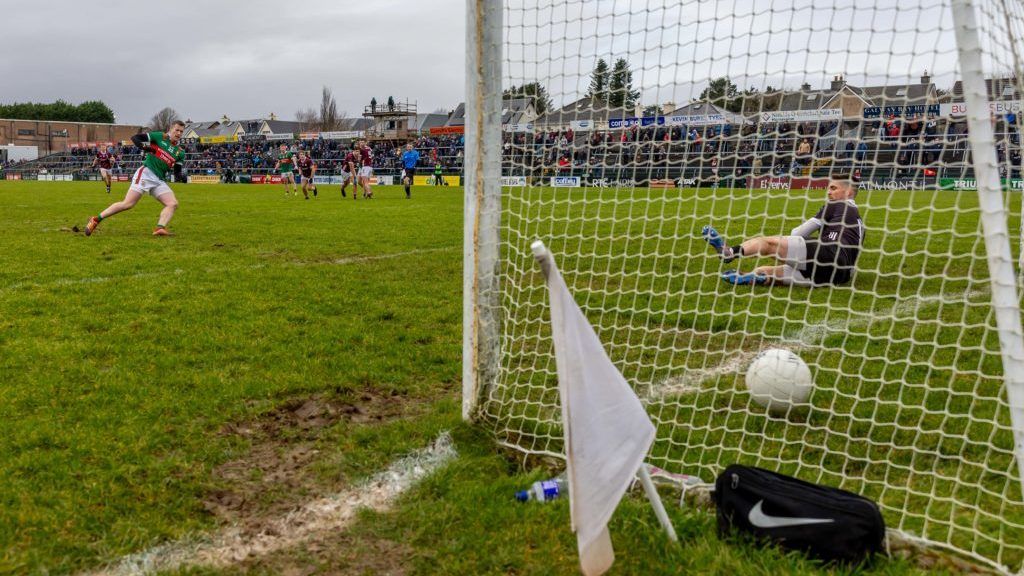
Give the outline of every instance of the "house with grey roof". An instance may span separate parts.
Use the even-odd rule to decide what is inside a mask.
[[[542,115],[534,121],[535,128],[552,129],[568,129],[576,122],[589,122],[593,129],[607,129],[609,120],[615,118],[625,118],[634,116],[634,110],[621,107],[609,107],[607,103],[596,97],[583,97],[560,108],[548,112]]]
[[[533,122],[538,118],[535,103],[533,98],[504,98],[502,102],[502,117],[501,121],[502,125],[519,124],[525,124]],[[445,126],[465,126],[465,103],[463,102],[456,107],[447,119]]]

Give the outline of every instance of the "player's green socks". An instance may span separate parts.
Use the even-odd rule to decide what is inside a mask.
[[[166,225],[162,224],[158,224],[157,223],[156,228],[161,229],[165,229],[166,227]]]
[[[100,214],[99,213],[96,217],[96,218],[98,222],[103,222],[101,221],[105,218]]]

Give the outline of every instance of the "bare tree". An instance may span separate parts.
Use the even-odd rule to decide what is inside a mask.
[[[149,125],[152,130],[168,132],[173,122],[180,120],[180,116],[178,114],[173,108],[165,107],[155,114],[149,121]]]
[[[337,130],[340,118],[337,109],[336,102],[331,91],[328,87],[323,86],[322,91],[322,95],[320,109],[320,131],[333,131]]]
[[[299,110],[295,113],[296,120],[300,126],[300,131],[305,132],[317,128],[319,121],[317,111],[311,107],[307,107]]]

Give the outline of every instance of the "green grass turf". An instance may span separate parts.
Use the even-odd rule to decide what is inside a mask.
[[[538,477],[520,473],[495,454],[489,437],[459,425],[462,191],[418,189],[410,203],[397,188],[381,188],[375,202],[342,201],[331,186],[316,200],[284,199],[278,186],[181,186],[172,239],[149,236],[160,206],[146,197],[135,210],[106,220],[92,239],[69,231],[113,200],[98,183],[0,182],[0,255],[0,383],[0,573],[64,573],[86,568],[216,524],[199,502],[215,485],[210,471],[246,450],[246,441],[221,433],[226,423],[254,417],[299,396],[325,392],[344,400],[370,392],[423,406],[407,419],[379,424],[337,425],[322,440],[321,470],[350,479],[366,476],[404,452],[425,445],[442,429],[455,427],[464,457],[382,515],[365,515],[351,531],[356,542],[386,539],[403,544],[402,563],[415,573],[572,573],[577,565],[565,507],[516,507],[508,494]],[[641,383],[723,360],[724,342],[778,334],[836,314],[822,304],[841,300],[843,313],[870,316],[879,301],[847,290],[802,292],[736,291],[717,282],[712,262],[686,228],[713,207],[709,191],[686,192],[676,201],[661,191],[537,191],[509,193],[509,238],[516,250],[504,274],[527,291],[508,300],[510,319],[525,318],[537,332],[543,294],[523,242],[542,236],[563,258],[565,270],[638,270],[634,275],[567,273],[571,285],[629,377]],[[778,422],[754,415],[734,422],[745,401],[710,393],[700,395],[687,415],[684,401],[654,405],[661,436],[653,454],[657,461],[704,465],[762,446],[800,456],[802,441],[827,454],[838,434],[790,432]],[[642,500],[628,501],[612,527],[624,573],[687,571],[750,574],[817,570],[803,560],[716,541],[708,515],[672,510],[684,547],[668,549]],[[496,410],[501,440],[540,438],[531,449],[554,449],[550,376],[526,359],[531,344],[512,326],[508,359],[512,383],[525,374],[531,384],[497,391],[492,405],[523,406],[519,414]],[[907,294],[909,283],[880,272],[887,257],[907,267],[898,249],[929,242],[908,225],[931,217],[908,207],[931,204],[930,195],[905,193],[907,207],[868,199],[867,219],[884,211],[894,229],[905,219],[907,228],[883,239],[876,234],[856,284],[885,296]],[[749,213],[751,205],[788,214],[773,226],[792,226],[807,206],[776,195],[747,205],[713,202],[714,209],[734,216]],[[816,356],[816,367],[831,369],[812,400],[841,405],[839,357]],[[892,332],[893,323],[864,325],[861,344],[829,334],[835,347],[857,344],[859,363],[845,370],[871,370],[865,345]],[[958,253],[946,258],[960,290],[984,289],[983,275]],[[755,428],[771,433],[721,452],[681,450],[682,445],[709,446],[731,432]],[[993,340],[938,364],[955,373],[962,359],[991,373]],[[992,322],[983,310],[949,311],[949,322]],[[713,426],[698,439],[679,437],[682,419]],[[949,194],[939,218],[960,221],[953,209],[965,196]],[[908,566],[885,562],[877,573],[908,573]],[[902,372],[920,380],[924,397],[932,371],[914,377],[913,365]],[[940,266],[929,257],[921,287]],[[971,248],[976,240],[968,234],[951,240]],[[851,436],[865,420],[847,418]],[[899,353],[896,346],[885,345],[881,358]],[[677,261],[649,254],[694,255]],[[711,307],[717,312],[706,319],[697,311]],[[930,336],[944,341],[944,326]]]

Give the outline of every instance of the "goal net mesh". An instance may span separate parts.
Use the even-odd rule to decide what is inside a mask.
[[[991,291],[963,94],[951,0],[860,3],[842,8],[817,0],[760,2],[662,1],[603,2],[512,0],[503,9],[502,206],[499,285],[500,372],[483,390],[478,409],[504,444],[530,454],[562,456],[562,428],[545,284],[528,245],[544,240],[611,358],[640,396],[658,432],[647,461],[670,471],[697,475],[707,482],[731,462],[757,465],[862,494],[878,502],[890,529],[1013,572],[1024,567],[1024,510]],[[724,264],[701,237],[701,227],[712,224],[731,246],[755,236],[785,236],[824,206],[830,176],[859,176],[858,204],[866,238],[851,282],[835,286],[733,286],[721,278],[730,267],[745,273],[774,261],[766,256]],[[1020,239],[1020,75],[1024,14],[1020,0],[986,0],[976,3],[986,85],[1015,258]],[[815,377],[809,401],[777,416],[753,401],[745,386],[745,369],[758,352],[781,347],[799,353]]]

